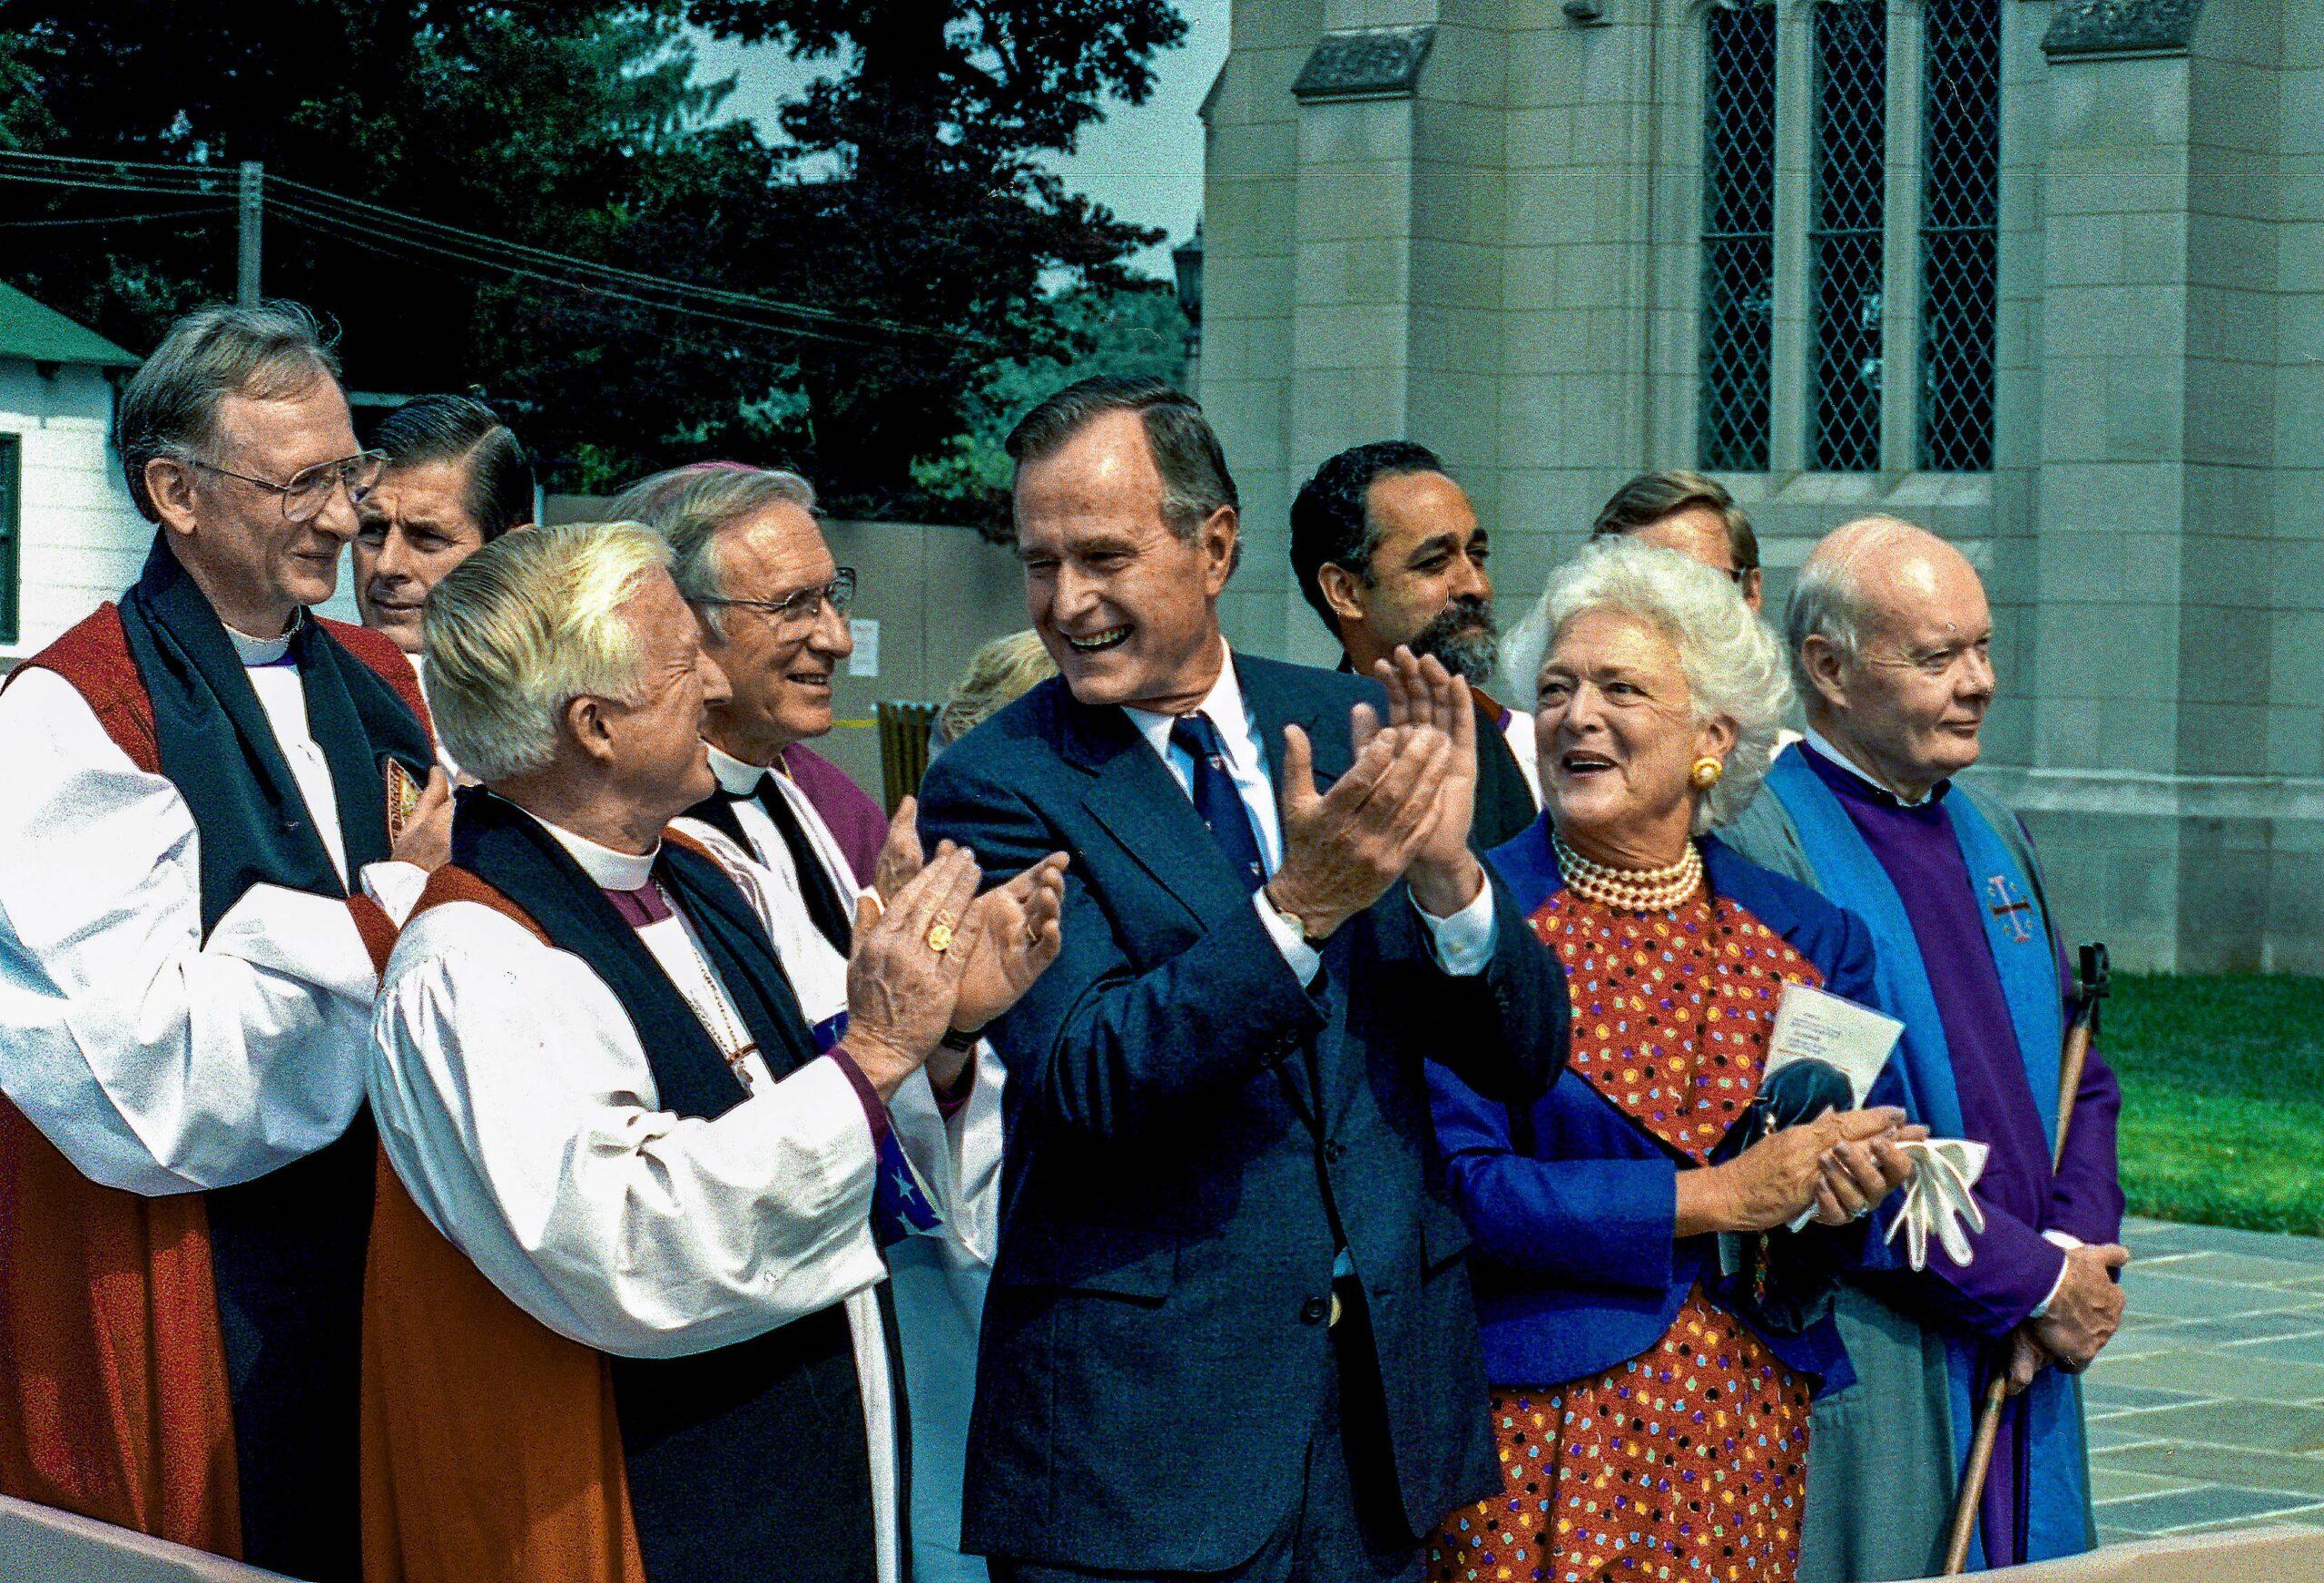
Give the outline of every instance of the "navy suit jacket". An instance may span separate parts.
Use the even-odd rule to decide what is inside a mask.
[[[1749,1324],[1787,1366],[1817,1377],[1827,1391],[1851,1382],[1845,1352],[1829,1313],[1794,1334],[1754,1323],[1748,1303],[1720,1273],[1717,1235],[1674,1238],[1678,1172],[1694,1164],[1630,1117],[1578,1072],[1566,1071],[1537,1102],[1514,1106],[1480,1093],[1448,1067],[1430,1067],[1437,1126],[1456,1199],[1477,1240],[1477,1293],[1488,1373],[1495,1384],[1548,1386],[1590,1377],[1647,1351],[1664,1336],[1694,1283]],[[1876,1008],[1873,942],[1866,924],[1803,885],[1744,860],[1714,838],[1702,842],[1709,890],[1737,902],[1787,941],[1822,973],[1828,992]],[[1563,886],[1543,821],[1490,855],[1521,906],[1530,914]],[[1807,1229],[1810,1259],[1834,1272],[1866,1259],[1880,1263],[1879,1244],[1861,1227]],[[1902,1090],[1891,1063],[1866,1102],[1898,1104]],[[1738,1126],[1711,1156],[1717,1161],[1737,1151]]]
[[[1400,885],[1328,939],[1313,988],[1297,981],[1178,782],[1118,707],[1085,707],[1052,679],[974,731],[933,764],[921,792],[923,839],[964,841],[997,878],[1058,849],[1070,852],[1060,957],[992,1034],[1009,1068],[1000,1243],[986,1309],[968,1455],[964,1549],[1025,1560],[1134,1572],[1222,1570],[1243,1563],[1294,1514],[1334,1351],[1324,1322],[1338,1224],[1368,1301],[1390,1430],[1403,1515],[1413,1536],[1498,1485],[1464,1252],[1471,1238],[1444,1194],[1429,1118],[1423,1057],[1439,1057],[1481,1091],[1523,1104],[1562,1067],[1568,1027],[1561,974],[1497,885],[1497,951],[1482,976],[1453,979],[1438,969],[1407,889]],[[1309,733],[1320,781],[1350,766],[1349,708],[1382,695],[1373,682],[1237,655],[1239,684],[1277,766],[1285,723]]]

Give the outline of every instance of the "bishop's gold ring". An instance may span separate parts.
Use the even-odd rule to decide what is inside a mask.
[[[926,936],[926,943],[931,950],[940,955],[948,951],[954,940],[957,918],[947,909],[937,914]]]

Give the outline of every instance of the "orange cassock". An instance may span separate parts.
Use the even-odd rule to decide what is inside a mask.
[[[361,1417],[363,1558],[369,1583],[645,1583],[626,1490],[625,1466],[609,1369],[603,1355],[548,1329],[509,1301],[421,1212],[381,1153],[365,1283]],[[539,937],[535,922],[478,877],[450,865],[436,871],[412,915],[448,900],[491,905]]]

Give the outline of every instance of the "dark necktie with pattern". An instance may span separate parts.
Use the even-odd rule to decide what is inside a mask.
[[[1267,876],[1249,810],[1227,768],[1221,740],[1213,723],[1199,712],[1177,718],[1171,728],[1170,742],[1188,753],[1193,763],[1190,791],[1192,804],[1216,841],[1252,891],[1265,885]]]

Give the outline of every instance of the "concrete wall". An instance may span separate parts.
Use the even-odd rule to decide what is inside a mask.
[[[1777,603],[1814,539],[1850,516],[1887,510],[1945,533],[1980,565],[1994,600],[2002,683],[1979,774],[2022,809],[2044,848],[2069,929],[2108,938],[2127,965],[2324,969],[2324,16],[2315,5],[2210,0],[2184,49],[2050,55],[2043,41],[2075,0],[1999,0],[2003,70],[1995,466],[1984,475],[1915,472],[1921,8],[1889,0],[1885,472],[1820,474],[1804,466],[1810,0],[1785,0],[1779,20],[1773,466],[1726,480],[1753,512]],[[1605,23],[1579,26],[1557,7],[1478,0],[1241,0],[1230,54],[1206,113],[1210,154],[1203,390],[1246,493],[1246,563],[1228,609],[1229,631],[1253,649],[1316,659],[1332,651],[1287,580],[1287,501],[1318,460],[1348,444],[1403,435],[1441,450],[1494,533],[1495,577],[1505,614],[1531,601],[1613,487],[1638,469],[1694,463],[1702,56],[1700,5],[1604,5]],[[1345,102],[1299,102],[1288,87],[1324,31],[1430,23],[1436,39],[1409,93]]]

